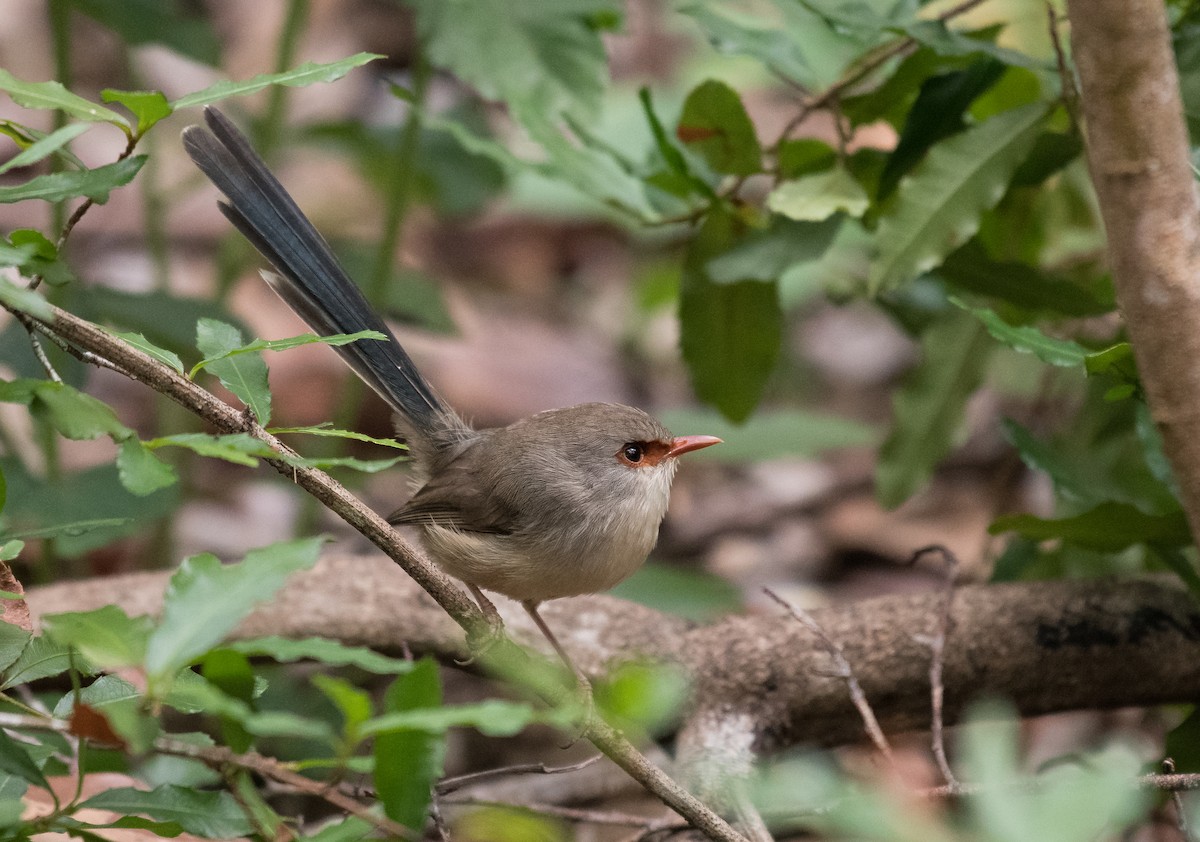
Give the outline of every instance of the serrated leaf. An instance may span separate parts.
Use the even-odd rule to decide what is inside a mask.
[[[1012,530],[1031,540],[1062,540],[1084,548],[1108,552],[1118,552],[1139,543],[1160,544],[1170,547],[1183,547],[1191,544],[1191,537],[1186,518],[1181,510],[1159,515],[1147,514],[1134,506],[1113,501],[1106,501],[1078,515],[1057,519],[1045,519],[1026,514],[1009,515],[998,518],[988,529],[992,535]]]
[[[767,197],[766,204],[770,210],[794,220],[818,222],[840,212],[857,218],[863,215],[869,204],[869,197],[857,180],[841,167],[836,167],[827,171],[784,182],[774,189]]]
[[[880,252],[871,269],[869,284],[873,295],[900,285],[933,267],[978,230],[980,214],[998,203],[1015,171],[1032,148],[1049,109],[1044,103],[1035,103],[1005,112],[931,148],[924,161],[900,183],[894,202],[880,218],[876,236]]]
[[[685,101],[676,130],[676,135],[681,141],[701,154],[716,172],[735,175],[750,175],[761,171],[762,151],[753,126],[737,93],[724,83],[716,80],[707,80],[691,91]]]
[[[311,538],[277,544],[250,552],[240,564],[222,565],[214,555],[202,554],[187,559],[172,577],[165,596],[161,623],[152,634],[147,645],[145,665],[151,684],[160,686],[169,681],[180,669],[217,644],[259,603],[273,597],[292,573],[313,567],[317,559],[324,539]]]
[[[79,805],[79,809],[96,809],[122,814],[141,814],[157,821],[177,822],[186,832],[206,838],[229,839],[252,835],[253,829],[235,799],[228,792],[205,792],[180,786],[164,785],[148,791],[126,788],[115,788],[104,791]]]
[[[244,81],[222,81],[202,90],[186,95],[171,103],[174,110],[211,104],[230,97],[248,95],[273,85],[300,87],[335,81],[353,69],[383,56],[378,54],[362,52],[347,58],[329,63],[309,62],[287,71],[269,74],[261,74]]]
[[[0,69],[0,89],[9,94],[13,101],[25,108],[58,110],[78,119],[93,122],[106,122],[127,129],[129,124],[117,113],[70,92],[58,81],[28,82],[18,79],[6,70]]]
[[[71,440],[89,440],[106,434],[119,442],[133,434],[131,430],[120,423],[111,407],[103,402],[64,383],[48,381],[34,381],[31,410],[48,420],[61,435]]]
[[[327,422],[320,425],[310,426],[279,428],[270,428],[266,431],[274,435],[303,434],[351,439],[403,450],[409,450],[407,445],[394,439],[383,439],[370,436],[354,431],[343,430],[334,428]]]
[[[725,209],[718,207],[712,210],[691,245],[684,264],[680,297],[681,348],[697,395],[735,422],[745,420],[757,404],[766,381],[776,362],[782,338],[782,317],[775,284],[752,281],[717,284],[709,277],[706,267],[713,258],[729,250],[737,240],[737,223]]]
[[[161,437],[145,442],[144,446],[151,450],[167,447],[182,447],[202,456],[222,459],[236,464],[252,467],[257,464],[257,458],[280,458],[280,455],[264,442],[246,433],[216,435],[201,433],[185,433]]]
[[[70,668],[72,661],[70,649],[51,640],[44,636],[30,638],[27,642],[18,658],[3,672],[3,680],[0,684],[0,690],[5,690],[11,687],[65,672]],[[95,672],[93,668],[80,657],[72,659],[77,670],[85,674]]]
[[[146,156],[138,155],[110,164],[82,171],[69,171],[39,175],[22,184],[0,187],[0,203],[14,203],[31,199],[56,202],[79,197],[87,197],[100,204],[106,203],[110,192],[132,181],[146,161]]]
[[[389,338],[375,330],[364,330],[351,334],[339,334],[327,336],[320,336],[310,333],[284,339],[272,340],[257,339],[247,344],[224,351],[217,355],[208,357],[195,364],[186,375],[191,379],[201,370],[216,362],[244,354],[266,351],[283,351],[310,344],[319,343],[334,346],[342,346],[355,341],[385,341]]]
[[[906,378],[893,400],[893,429],[881,448],[876,474],[877,497],[884,506],[892,508],[903,502],[929,479],[938,461],[951,450],[968,399],[981,382],[989,359],[990,342],[984,329],[966,313],[954,312],[931,327],[922,338],[922,361]]]
[[[224,647],[252,657],[269,657],[280,662],[288,663],[300,660],[313,660],[335,666],[352,666],[377,674],[399,674],[411,671],[413,662],[385,656],[367,648],[349,646],[330,639],[317,638],[293,639],[271,636],[231,642]]]
[[[72,140],[84,133],[91,127],[88,123],[73,123],[64,126],[38,139],[24,148],[19,153],[0,165],[0,175],[12,169],[29,166],[40,161],[61,149]]]
[[[434,785],[443,773],[445,750],[444,734],[408,728],[379,733],[374,742],[374,784],[387,817],[418,831],[423,828]],[[438,709],[442,703],[441,686],[436,663],[427,657],[415,664],[409,674],[397,678],[388,689],[384,698],[385,714],[402,714],[416,710]]]
[[[976,317],[986,328],[993,338],[1019,352],[1032,354],[1048,364],[1064,367],[1082,366],[1090,351],[1077,342],[1050,337],[1032,325],[1013,326],[1008,323],[992,310],[982,307],[973,307],[952,296],[950,302]]]
[[[137,118],[136,131],[137,136],[144,135],[152,126],[173,113],[173,109],[161,91],[129,91],[110,89],[104,89],[101,94],[105,102],[118,102],[129,110]],[[129,0],[121,0],[123,4]],[[155,3],[150,5],[160,5]]]
[[[50,786],[44,775],[26,749],[25,744],[18,743],[0,729],[0,772],[16,775],[31,784],[50,790]]]
[[[184,373],[183,363],[179,356],[173,352],[162,348],[152,343],[140,333],[113,331],[112,334],[122,339],[138,350],[167,365],[180,374]]]
[[[208,367],[221,383],[250,409],[259,424],[266,425],[270,419],[271,401],[266,364],[259,353],[249,353],[227,358],[223,356],[244,346],[244,340],[239,330],[231,325],[213,319],[203,318],[197,322],[197,346],[206,357],[214,360]]]
[[[178,482],[178,476],[174,468],[157,457],[135,437],[130,437],[121,444],[117,458],[118,475],[123,486],[133,494],[144,496]]]
[[[63,613],[48,615],[42,619],[43,632],[60,645],[74,648],[93,664],[105,669],[113,669],[141,664],[144,657],[146,644],[154,622],[147,616],[130,617],[117,605],[109,605],[92,611]]]

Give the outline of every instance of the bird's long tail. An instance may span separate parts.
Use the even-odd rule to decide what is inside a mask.
[[[437,446],[466,425],[440,400],[398,341],[333,255],[331,249],[242,134],[220,111],[210,107],[203,112],[207,127],[190,126],[183,133],[183,146],[196,165],[229,198],[219,206],[226,217],[276,269],[279,275],[264,274],[274,290],[317,333],[324,336],[374,330],[386,335],[387,341],[365,339],[335,347],[356,373],[401,416],[402,431],[411,438],[413,433],[427,440],[410,444]]]

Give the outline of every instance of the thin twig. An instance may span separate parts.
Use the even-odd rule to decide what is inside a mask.
[[[949,763],[945,747],[944,730],[944,653],[946,640],[952,625],[951,613],[955,591],[955,574],[959,564],[955,555],[943,545],[932,545],[917,549],[909,562],[914,565],[923,555],[937,553],[945,560],[945,595],[937,627],[931,638],[927,641],[931,652],[929,675],[931,691],[931,740],[933,756],[946,783],[952,785],[959,783]]]
[[[840,646],[828,636],[824,630],[808,612],[784,599],[769,588],[763,588],[764,593],[790,613],[792,617],[812,632],[822,642],[835,664],[835,676],[841,678],[846,682],[851,698],[863,721],[868,734],[876,747],[891,766],[897,765],[894,754],[871,707]]]
[[[544,763],[519,764],[476,772],[443,779],[436,785],[436,792],[440,795],[446,795],[468,786],[500,777],[525,774],[539,774],[552,775],[576,771],[589,767],[601,759],[604,755],[595,755],[578,763],[550,768]]]
[[[1046,6],[1049,34],[1062,87],[1063,102],[1075,130],[1079,131],[1082,124],[1080,116],[1080,97],[1073,72],[1069,64],[1059,31],[1060,21],[1058,13],[1051,2],[1047,0]]]
[[[1175,810],[1177,825],[1183,839],[1188,842],[1192,839],[1180,792],[1178,789],[1171,789],[1171,800]],[[1176,767],[1173,758],[1168,757],[1163,759],[1162,765],[1166,773],[1170,775],[1175,774]]]
[[[688,827],[673,816],[669,818],[640,816],[618,811],[596,810],[567,807],[553,804],[533,802],[524,802],[516,803],[462,796],[452,797],[441,800],[444,805],[465,806],[485,806],[524,810],[577,822],[601,825],[624,826],[636,827],[655,831],[671,828],[683,828]]]
[[[13,311],[13,315],[25,329],[28,335],[32,351],[49,378],[52,382],[63,383],[62,379],[49,359],[36,333],[36,322],[26,314]]]

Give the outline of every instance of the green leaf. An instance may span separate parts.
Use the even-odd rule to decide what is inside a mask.
[[[390,468],[405,460],[409,457],[403,456],[382,459],[366,460],[353,457],[303,457],[299,458],[284,456],[283,459],[289,464],[301,467],[311,467],[323,470],[339,467],[345,467],[365,473],[377,473]]]
[[[876,237],[880,250],[869,279],[872,292],[876,294],[902,284],[939,264],[943,258],[977,232],[981,213],[999,202],[1015,170],[1031,150],[1049,110],[1044,103],[1036,103],[1007,111],[932,148],[922,163],[900,183],[894,202],[880,218]]]
[[[106,102],[117,102],[129,109],[137,119],[135,134],[141,137],[154,125],[172,114],[173,109],[161,91],[127,91],[111,89],[104,89],[101,95]],[[145,5],[159,6],[159,3],[142,0],[134,0]],[[124,4],[130,0],[119,0]]]
[[[29,632],[9,623],[2,623],[0,627],[0,670],[5,670],[12,666],[21,655],[32,636]]]
[[[293,572],[310,568],[316,563],[323,539],[311,538],[277,544],[251,552],[239,564],[223,565],[214,555],[202,554],[187,559],[172,577],[166,593],[161,623],[153,632],[147,646],[145,665],[152,685],[166,683],[183,667],[221,641],[258,603],[272,598]]]
[[[143,443],[144,447],[151,450],[167,447],[182,447],[202,456],[221,459],[236,464],[252,467],[257,464],[257,458],[280,458],[280,455],[264,442],[246,433],[216,435],[201,433],[185,433],[161,437]]]
[[[124,129],[128,129],[128,124],[118,113],[69,92],[62,84],[56,81],[38,82],[26,82],[18,79],[6,70],[0,69],[0,90],[8,93],[15,103],[26,108],[60,110],[69,116],[80,120],[92,122],[107,122]]]
[[[794,220],[818,222],[840,212],[855,217],[861,217],[869,205],[869,198],[857,180],[840,166],[827,171],[784,182],[774,189],[767,197],[766,204],[770,210]]]
[[[116,463],[122,485],[134,495],[144,496],[178,482],[178,476],[174,468],[157,457],[135,437],[130,437],[121,444]]]
[[[303,434],[350,439],[367,442],[382,446],[405,450],[409,449],[407,445],[394,439],[383,439],[373,437],[354,431],[335,429],[327,422],[322,425],[280,428],[269,428],[267,431],[274,435]]]
[[[672,142],[654,110],[649,88],[643,86],[639,91],[639,99],[657,148],[669,170],[682,180],[682,188],[678,194],[685,196],[691,193],[696,193],[714,202],[719,198],[710,185],[692,172],[684,155]]]
[[[488,99],[538,110],[555,120],[563,111],[590,118],[598,110],[608,82],[608,63],[600,35],[593,23],[597,14],[620,14],[623,6],[615,0],[573,0],[548,4],[537,0],[474,0],[468,3],[448,3],[441,0],[414,0],[418,33],[429,62],[447,69]]]
[[[339,711],[343,719],[342,737],[347,747],[353,747],[360,741],[359,728],[372,717],[372,708],[371,695],[366,691],[358,688],[346,680],[330,675],[317,674],[312,677],[312,683]]]
[[[992,260],[977,239],[973,239],[947,257],[937,271],[937,276],[960,290],[1000,300],[1030,313],[1070,316],[1092,316],[1111,312],[1115,307],[1115,298],[1110,281],[1090,288],[1022,262]]]
[[[701,571],[664,564],[647,563],[608,592],[613,596],[697,622],[709,622],[741,610],[744,606],[741,591],[726,579]]]
[[[1005,65],[995,59],[987,58],[973,63],[964,69],[932,76],[923,82],[917,97],[909,110],[898,141],[880,175],[876,196],[877,201],[882,201],[893,192],[901,177],[912,169],[936,143],[962,131],[966,126],[964,116],[971,102],[999,81],[1005,70]]]
[[[1018,326],[1010,325],[991,309],[980,307],[973,307],[952,296],[950,302],[975,316],[995,339],[1019,352],[1032,354],[1048,364],[1065,367],[1082,366],[1089,351],[1075,341],[1052,338],[1032,325]]]
[[[178,823],[186,832],[206,838],[229,839],[252,835],[253,829],[235,799],[228,792],[207,792],[171,785],[164,785],[149,791],[126,788],[115,788],[104,791],[79,805],[79,809],[96,809],[122,814],[142,814],[156,821]]]
[[[211,19],[199,8],[178,0],[72,0],[72,6],[115,31],[127,46],[160,44],[180,55],[214,67],[220,62],[220,40]]]
[[[893,429],[881,447],[876,476],[877,494],[881,503],[890,508],[901,504],[929,479],[937,463],[954,445],[955,436],[963,417],[966,401],[982,381],[989,357],[990,343],[985,332],[977,322],[965,313],[953,313],[932,326],[922,338],[922,361],[906,378],[893,403]]]
[[[1029,514],[1017,514],[1000,517],[988,528],[991,535],[1011,531],[1033,540],[1061,540],[1089,549],[1110,552],[1117,552],[1138,544],[1161,544],[1172,548],[1191,545],[1191,537],[1185,515],[1180,510],[1160,515],[1147,514],[1130,504],[1106,501],[1078,515],[1059,519],[1043,519]]]
[[[53,321],[53,312],[49,303],[43,296],[36,292],[14,284],[6,278],[0,276],[0,302],[5,308],[22,312],[41,320]]]
[[[88,440],[106,434],[118,442],[132,435],[132,431],[119,422],[110,406],[98,399],[77,390],[63,383],[48,381],[29,381],[32,389],[31,410],[48,421],[64,437],[74,440]]]
[[[43,618],[42,623],[46,635],[60,645],[74,648],[96,666],[107,669],[141,665],[145,655],[146,644],[154,623],[149,616],[130,617],[117,605],[109,605],[92,611],[52,614]]]
[[[729,250],[738,237],[737,222],[724,208],[716,207],[709,214],[690,247],[684,263],[680,299],[681,347],[697,396],[715,406],[731,421],[744,421],[756,406],[778,356],[782,335],[782,316],[774,284],[751,281],[717,284],[709,277],[706,268],[712,258]]]
[[[69,648],[42,636],[30,638],[17,659],[3,672],[3,680],[0,684],[0,690],[4,690],[42,678],[63,673],[70,668],[72,660]],[[87,663],[77,656],[73,661],[77,670],[86,674],[95,672]]]
[[[217,376],[221,383],[250,409],[259,424],[266,425],[270,419],[271,401],[266,363],[258,352],[225,358],[221,358],[245,345],[240,330],[230,324],[202,317],[197,323],[197,346],[206,357],[214,360],[209,366],[211,373]]]
[[[274,340],[257,339],[248,344],[224,351],[217,355],[208,357],[195,364],[188,373],[188,378],[193,379],[198,372],[216,362],[244,354],[261,352],[266,350],[280,351],[315,343],[320,343],[332,346],[340,346],[361,340],[378,340],[387,341],[387,337],[378,331],[364,330],[351,334],[338,334],[324,337],[309,333],[289,338]]]
[[[36,176],[23,184],[0,187],[0,203],[14,203],[30,199],[39,199],[52,203],[83,196],[102,204],[106,202],[111,191],[128,183],[136,176],[148,158],[143,155],[129,157],[117,162],[82,171],[66,171]]]
[[[0,562],[4,562],[11,561],[17,558],[23,550],[25,545],[23,541],[19,540],[8,540],[0,544]]]
[[[134,332],[124,332],[112,331],[113,335],[122,339],[138,350],[167,365],[178,373],[183,374],[184,370],[182,361],[178,355],[171,351],[161,348],[147,340],[142,334]]]
[[[949,57],[983,55],[1007,65],[1022,66],[1030,69],[1052,72],[1054,68],[1051,62],[1038,59],[1020,52],[1000,47],[990,41],[951,29],[944,20],[922,20],[912,22],[903,27],[903,31],[916,42],[929,48],[939,55]]]
[[[4,173],[17,168],[29,166],[40,161],[61,149],[74,139],[92,127],[87,122],[68,124],[48,134],[22,149],[22,151],[0,165],[0,174]]]
[[[175,110],[211,104],[230,97],[248,95],[273,85],[300,87],[335,81],[353,69],[384,56],[377,54],[362,52],[341,60],[324,64],[309,62],[290,70],[271,74],[261,74],[244,81],[223,81],[174,101],[171,105]]]
[[[717,436],[723,440],[722,445],[689,454],[688,461],[702,459],[736,463],[792,457],[810,457],[832,449],[867,446],[874,443],[881,437],[878,429],[850,418],[801,410],[786,410],[757,413],[743,424],[735,424],[711,410],[678,409],[660,413],[660,420],[671,429],[681,434],[701,434]]]
[[[0,772],[15,775],[32,784],[50,791],[50,785],[41,771],[23,744],[18,743],[0,729]]]
[[[399,729],[378,734],[374,742],[374,783],[385,813],[390,818],[416,831],[423,829],[434,785],[444,772],[445,738],[441,733],[412,729]],[[424,709],[438,709],[443,702],[437,664],[431,658],[424,658],[415,664],[409,674],[397,678],[388,689],[384,698],[384,709],[387,714],[403,714]]]
[[[787,272],[802,264],[814,263],[820,260],[833,241],[841,225],[841,218],[828,219],[818,222],[798,222],[776,216],[767,229],[754,232],[709,262],[706,267],[707,276],[715,283],[735,283],[748,280],[765,281],[777,281]]]
[[[141,698],[139,691],[126,680],[110,674],[103,674],[90,684],[81,688],[78,694],[73,690],[63,695],[53,709],[53,714],[56,718],[65,719],[71,715],[77,700],[101,712],[108,706]]]
[[[499,737],[511,736],[518,733],[535,720],[535,713],[529,704],[495,700],[488,700],[480,703],[408,710],[384,714],[367,722],[361,729],[362,737],[377,736],[399,730],[411,729],[439,733],[454,727],[473,727],[486,736]]]
[[[676,130],[676,136],[683,142],[700,153],[716,172],[735,175],[750,175],[761,171],[762,151],[753,126],[737,93],[719,80],[707,80],[692,90],[685,101]]]
[[[320,638],[291,639],[271,636],[231,642],[224,647],[251,657],[269,657],[277,661],[289,663],[300,660],[314,660],[325,664],[337,666],[351,666],[377,674],[399,674],[409,672],[412,668],[412,662],[388,657],[364,647],[352,647],[330,639]]]
[[[86,306],[96,320],[112,324],[123,329],[136,331],[157,345],[175,352],[191,352],[195,346],[196,324],[200,318],[209,318],[240,326],[237,319],[218,303],[202,299],[181,297],[164,292],[135,293],[104,287],[89,287],[86,291],[86,302],[80,302],[79,307]]]

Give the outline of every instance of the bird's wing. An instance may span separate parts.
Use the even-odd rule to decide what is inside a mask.
[[[469,459],[456,461],[439,472],[402,507],[386,518],[390,524],[436,525],[461,531],[505,535],[513,533],[517,527],[517,510],[499,495],[473,470]]]

